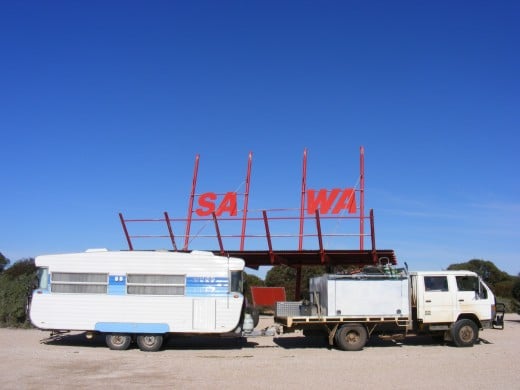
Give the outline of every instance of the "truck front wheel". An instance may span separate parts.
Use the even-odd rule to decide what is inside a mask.
[[[468,319],[462,319],[453,324],[451,330],[451,334],[454,342],[457,347],[472,347],[478,338],[478,328],[476,324],[472,321]]]
[[[366,343],[368,338],[368,335],[366,329],[363,325],[357,324],[347,324],[338,329],[335,336],[335,340],[336,346],[340,349],[347,351],[357,351],[362,350]]]

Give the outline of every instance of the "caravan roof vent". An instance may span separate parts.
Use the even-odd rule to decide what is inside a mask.
[[[90,253],[91,252],[108,252],[108,249],[106,248],[90,248],[92,249],[88,249],[84,252]]]

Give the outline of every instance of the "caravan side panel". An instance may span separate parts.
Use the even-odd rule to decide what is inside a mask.
[[[36,266],[48,269],[50,287],[35,290],[31,304],[30,317],[33,324],[40,329],[71,330],[94,330],[102,332],[155,333],[177,332],[223,333],[234,330],[240,322],[244,299],[241,293],[229,291],[230,275],[233,271],[243,271],[244,260],[217,256],[206,253],[146,252],[132,251],[128,252],[102,252],[41,256],[36,258]],[[98,284],[98,287],[69,286],[66,278],[82,273],[97,274],[82,278],[78,284]],[[135,275],[131,294],[129,288],[129,275]],[[165,279],[173,279],[165,285],[163,281],[147,282],[154,279]],[[60,280],[52,290],[55,275]]]
[[[177,332],[182,333],[196,331],[214,333],[220,333],[232,331],[238,324],[243,302],[243,297],[202,298],[143,296],[77,295],[67,294],[35,294],[31,306],[31,320],[34,325],[43,329],[92,330],[103,331],[116,331],[117,325],[120,332],[130,332],[120,326],[133,327],[136,332],[164,333],[153,331],[157,328],[166,329],[166,332]]]

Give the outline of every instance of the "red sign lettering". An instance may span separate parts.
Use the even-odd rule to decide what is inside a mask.
[[[314,214],[318,208],[321,214],[326,214],[330,213],[335,214],[339,214],[344,209],[348,210],[348,212],[352,214],[356,213],[355,190],[351,188],[341,189],[336,188],[329,191],[325,189],[320,189],[316,195],[316,190],[309,189],[307,192],[307,210],[308,214]],[[339,199],[337,200],[339,194]],[[333,208],[334,202],[335,206]]]
[[[227,192],[222,200],[218,205],[218,208],[216,202],[217,198],[217,194],[210,192],[206,192],[208,193],[201,194],[198,199],[198,203],[201,207],[196,209],[195,212],[199,217],[210,216],[214,211],[217,217],[227,212],[231,216],[237,216],[237,192]]]
[[[309,189],[307,192],[307,213],[313,216],[318,208],[321,214],[339,214],[342,210],[346,210],[352,214],[356,213],[355,190],[351,188],[342,189],[336,188],[329,191],[326,189],[315,190]],[[228,192],[223,196],[222,200],[218,202],[218,195],[213,192],[207,192],[202,194],[198,198],[198,202],[199,208],[195,209],[195,213],[200,217],[210,216],[214,211],[216,216],[220,216],[225,213],[233,217],[237,215],[237,192]]]

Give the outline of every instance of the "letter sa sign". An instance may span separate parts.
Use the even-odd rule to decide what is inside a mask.
[[[202,194],[198,198],[198,202],[199,208],[195,209],[196,214],[201,217],[208,216],[215,212],[216,216],[220,216],[224,213],[229,213],[230,216],[237,216],[237,192],[227,192],[219,203],[217,203],[217,194],[213,192],[207,192]]]

